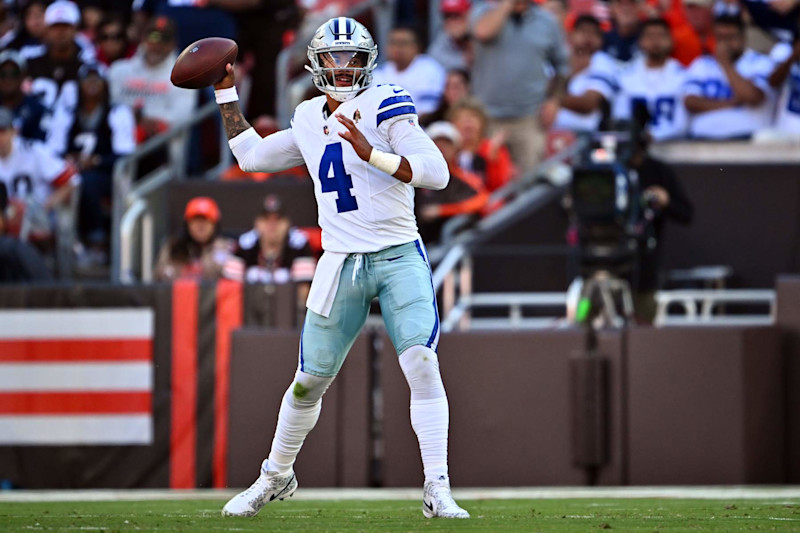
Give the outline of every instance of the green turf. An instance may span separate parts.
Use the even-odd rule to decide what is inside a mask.
[[[727,532],[760,530],[773,531],[800,531],[800,500],[784,501],[742,501],[650,499],[570,499],[566,500],[466,500],[460,503],[472,513],[472,519],[458,521],[438,519],[430,520],[422,518],[419,501],[289,501],[270,504],[256,518],[244,519],[222,518],[218,512],[223,502],[213,501],[83,502],[75,503],[0,503],[0,531],[236,531],[298,531],[311,532],[334,531],[395,532],[461,531],[580,532],[605,530],[639,532],[708,531]]]

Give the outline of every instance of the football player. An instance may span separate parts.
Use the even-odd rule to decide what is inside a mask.
[[[696,59],[687,70],[684,86],[684,103],[690,115],[690,135],[695,138],[718,139],[748,138],[756,131],[768,125],[771,119],[772,92],[767,80],[772,70],[772,62],[765,56],[745,47],[745,25],[740,17],[724,15],[717,18],[714,24],[714,34],[717,43],[714,56],[704,55]]]
[[[412,97],[401,87],[392,84],[370,86],[378,49],[366,28],[351,18],[337,17],[319,27],[308,47],[313,82],[325,94],[299,104],[288,129],[261,138],[245,120],[238,106],[232,66],[227,66],[229,74],[214,87],[231,148],[242,170],[271,172],[306,164],[314,183],[324,253],[319,261],[307,301],[307,312],[300,340],[298,370],[283,399],[271,451],[262,464],[260,476],[251,487],[230,500],[223,508],[223,516],[253,516],[266,502],[291,496],[298,486],[292,467],[304,440],[319,418],[322,396],[332,382],[366,320],[372,298],[379,297],[384,320],[411,391],[411,422],[419,441],[424,469],[423,513],[426,517],[469,518],[469,514],[455,503],[450,492],[447,457],[448,403],[440,374],[436,351],[439,337],[438,314],[425,247],[419,238],[414,213],[414,187],[444,189],[449,179],[448,167],[436,146],[420,127]]]
[[[632,121],[633,108],[641,102],[646,104],[650,116],[649,131],[655,141],[660,141],[685,137],[688,125],[686,110],[680,98],[685,76],[684,69],[678,61],[670,57],[673,47],[669,26],[663,19],[657,18],[643,21],[639,41],[639,48],[643,53],[633,59],[619,74],[619,93],[614,103],[613,114],[614,120]]]

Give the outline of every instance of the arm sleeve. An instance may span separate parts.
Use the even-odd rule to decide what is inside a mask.
[[[418,119],[415,118],[411,120],[397,120],[388,128],[388,140],[395,154],[405,157],[411,166],[412,174],[410,185],[418,187],[436,190],[444,189],[447,185],[450,177],[447,165],[441,153],[434,143],[422,129],[417,125]]]
[[[601,94],[607,101],[611,102],[614,96],[619,90],[618,71],[611,58],[604,55],[595,54],[592,59],[588,68],[588,73],[589,77],[587,86],[587,90],[593,90]]]
[[[276,172],[304,164],[304,160],[295,139],[292,128],[280,131],[263,138],[253,128],[249,128],[229,141],[229,145],[242,170],[246,172]]]
[[[568,77],[570,73],[568,46],[564,35],[559,25],[553,20],[552,29],[552,42],[549,51],[549,59],[556,73],[564,77]]]
[[[691,64],[691,65],[686,71],[682,91],[684,97],[692,95],[703,97],[702,69],[700,64],[696,61]]]
[[[44,145],[37,145],[34,152],[38,161],[42,179],[54,189],[62,186],[71,181],[78,182],[75,178],[76,176],[75,168],[64,160],[51,153]]]

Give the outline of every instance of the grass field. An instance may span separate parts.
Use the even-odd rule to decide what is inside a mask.
[[[462,500],[462,505],[471,512],[472,519],[459,521],[422,518],[419,501],[361,501],[357,500],[335,501],[291,500],[268,505],[256,518],[244,519],[222,518],[219,513],[223,501],[209,500],[70,502],[0,503],[0,532],[33,531],[186,531],[294,531],[311,532],[334,531],[391,532],[473,531],[488,532],[511,531],[518,532],[585,532],[605,530],[632,532],[728,532],[761,530],[766,531],[800,531],[800,499],[756,500],[636,499],[562,499]]]

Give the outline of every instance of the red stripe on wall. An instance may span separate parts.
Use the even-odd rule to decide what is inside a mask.
[[[74,361],[78,362],[103,361],[151,361],[153,347],[151,339],[33,339],[20,340],[0,340],[0,362],[55,362]]]
[[[215,403],[214,430],[214,443],[212,465],[213,487],[218,488],[227,487],[228,422],[229,418],[229,393],[231,342],[231,335],[233,331],[241,326],[243,321],[243,287],[241,283],[228,280],[222,280],[217,284],[216,321],[217,326],[216,337],[216,373],[214,399]]]
[[[198,286],[194,280],[180,280],[173,283],[172,296],[172,359],[171,382],[172,397],[171,404],[170,475],[170,488],[195,488],[196,434],[197,376]]]
[[[92,415],[101,414],[151,414],[152,408],[152,400],[150,392],[117,392],[43,393],[15,393],[0,393],[0,415],[47,415],[70,414]]]

